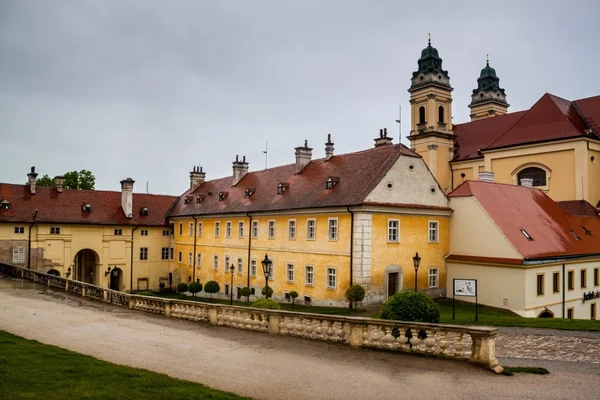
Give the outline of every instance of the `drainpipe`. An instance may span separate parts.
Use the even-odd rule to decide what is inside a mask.
[[[565,289],[565,279],[566,281],[565,272],[565,265],[563,262],[562,267],[562,316],[563,320],[566,316],[565,311],[565,300],[566,296]]]
[[[33,215],[33,220],[35,221],[31,223],[29,227],[28,238],[28,254],[27,269],[31,269],[30,260],[31,262],[31,235],[32,227],[36,224],[35,220],[37,216],[38,210],[39,209],[36,209]]]
[[[193,267],[192,278],[192,282],[196,282],[195,274],[196,268],[196,250],[197,230],[197,220],[196,216],[193,216],[194,222],[194,227],[193,232],[194,236],[193,257]]]
[[[250,279],[251,259],[250,261],[251,253],[252,232],[252,216],[248,213],[247,212],[247,216],[249,219],[249,227],[248,231],[249,235],[248,250],[247,270],[248,268],[247,275],[247,287],[250,288]]]
[[[130,293],[134,292],[133,291],[133,264],[134,244],[134,233],[139,227],[139,225],[136,225],[134,229],[132,229],[131,236],[131,244],[130,265]],[[110,276],[109,278],[109,286],[110,284]]]
[[[348,205],[347,210],[351,215],[351,227],[350,248],[350,285],[354,284],[353,283],[353,248],[354,228],[354,214],[350,209]]]

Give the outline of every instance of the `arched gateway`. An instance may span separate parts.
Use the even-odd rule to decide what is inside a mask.
[[[74,256],[74,280],[80,281],[92,284],[97,284],[97,280],[100,264],[100,260],[98,254],[94,251],[90,249],[82,249]]]

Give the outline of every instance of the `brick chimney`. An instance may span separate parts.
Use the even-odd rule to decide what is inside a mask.
[[[489,182],[493,183],[494,181],[495,174],[493,172],[483,171],[481,172],[479,172],[478,178],[479,176],[479,181],[488,182]]]
[[[296,164],[296,174],[299,174],[306,166],[311,161],[312,153],[312,148],[309,148],[308,145],[307,140],[305,140],[304,146],[295,148]]]
[[[55,186],[58,193],[62,193],[63,192],[64,176],[59,176],[61,175],[54,177],[55,182]]]
[[[327,142],[325,144],[325,158],[327,161],[331,159],[333,157],[334,151],[334,144],[331,140],[331,134],[328,134],[327,138]]]
[[[135,182],[132,178],[127,178],[121,181],[120,180],[121,186],[121,203],[124,213],[127,218],[133,218],[133,186]]]
[[[246,162],[246,158],[244,155],[242,161],[239,161],[239,157],[240,156],[236,155],[236,159],[233,163],[233,179],[232,186],[237,185],[247,173],[250,165]]]
[[[31,195],[35,195],[36,187],[36,179],[38,175],[35,171],[35,166],[31,166],[31,172],[27,174],[28,178],[28,182],[29,190]]]
[[[387,136],[387,128],[383,128],[385,129],[380,129],[379,136],[378,138],[374,139],[375,141],[375,147],[385,146],[388,145],[392,145],[393,138]]]
[[[202,167],[197,166],[199,167],[193,167],[193,169],[190,173],[190,193],[192,193],[200,186],[204,183],[206,175],[206,174],[207,173],[203,172]]]

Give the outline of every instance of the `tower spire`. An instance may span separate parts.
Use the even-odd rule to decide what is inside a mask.
[[[489,54],[486,54],[486,66],[490,67],[489,66]]]
[[[431,46],[431,35],[432,34],[428,33],[428,46]]]

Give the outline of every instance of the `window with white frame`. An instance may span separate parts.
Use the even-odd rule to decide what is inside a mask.
[[[399,220],[395,219],[389,219],[388,222],[388,242],[395,242],[395,243],[399,242]]]
[[[306,266],[305,267],[305,285],[309,286],[313,286],[314,284],[314,266],[308,265]]]
[[[255,277],[257,272],[257,263],[255,259],[251,260],[251,272],[250,270],[251,276]]]
[[[271,280],[274,280],[274,264],[275,263],[271,264],[269,271],[269,278],[267,279]]]
[[[197,256],[197,268],[200,268],[201,266],[202,256],[201,258],[201,253],[198,253]]]
[[[428,224],[428,239],[429,243],[437,243],[439,240],[439,225],[438,221],[429,221]]]
[[[327,270],[327,288],[330,289],[335,289],[336,287],[336,269],[332,267],[328,267]]]
[[[149,235],[149,231],[146,229],[142,229],[140,232],[140,236],[147,236]]]
[[[148,248],[146,247],[140,247],[140,260],[148,260]]]
[[[315,240],[316,238],[316,220],[314,219],[308,219],[307,222],[307,240]]]
[[[230,264],[230,256],[226,255],[224,259],[224,264],[225,272],[229,272]]]
[[[286,271],[286,276],[287,282],[292,283],[294,282],[294,265],[292,264],[287,264]]]
[[[183,233],[183,224],[181,221],[179,224],[179,235],[182,235]]]
[[[257,221],[253,221],[252,224],[252,236],[253,238],[257,238],[258,236],[258,232],[259,222]]]
[[[226,236],[227,238],[231,237],[232,223],[229,221],[227,221],[226,224]]]
[[[58,234],[56,235],[60,234],[60,227],[51,227],[50,230],[50,234]]]
[[[163,247],[161,250],[161,259],[164,260],[169,260],[170,250],[168,247]]]
[[[274,220],[270,220],[269,222],[268,220],[268,238],[270,239],[274,239],[275,237],[275,222]]]
[[[291,239],[295,239],[296,237],[296,220],[289,220],[288,223],[288,238]]]
[[[242,258],[238,258],[237,261],[237,272],[238,274],[242,274],[243,272],[243,260]]]
[[[219,257],[218,255],[214,255],[213,262],[214,270],[218,270],[219,261]]]
[[[22,226],[18,226],[14,227],[14,234],[24,234],[25,228]]]
[[[191,222],[189,224],[189,236],[192,237],[194,236],[194,224],[195,223]]]
[[[202,237],[203,229],[203,223],[201,222],[198,223],[197,231],[197,235],[198,237]]]
[[[168,230],[163,230],[162,232],[162,236],[170,236],[170,231]]]
[[[218,221],[217,220],[214,224],[214,235],[215,237],[219,237],[220,235],[220,222]]]
[[[429,288],[437,288],[438,286],[438,268],[430,268],[428,274],[428,282]]]
[[[238,236],[239,238],[243,238],[244,236],[244,223],[243,221],[239,221],[238,224]]]
[[[188,254],[188,265],[190,265],[190,267],[193,263],[193,254],[194,253],[190,252]]]
[[[114,229],[114,232],[113,232],[115,236],[122,236],[122,229],[120,228]]]
[[[13,248],[13,252],[12,253],[13,257],[12,257],[14,265],[15,264],[20,264],[24,263],[24,249],[23,247],[19,247],[17,248]]]
[[[338,238],[338,219],[336,218],[332,218],[328,220],[328,234],[329,240],[337,240]]]

